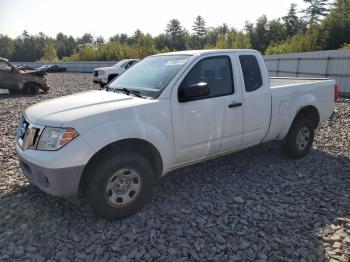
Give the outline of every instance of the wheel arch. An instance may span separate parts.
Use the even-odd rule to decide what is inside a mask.
[[[315,129],[317,128],[320,122],[320,114],[318,110],[315,106],[311,105],[307,105],[299,109],[299,110],[295,116],[292,123],[294,123],[297,119],[301,118],[305,118],[310,120],[314,125]]]
[[[280,132],[280,137],[284,139],[281,140],[284,140],[288,134],[290,129],[296,121],[302,117],[306,118],[312,121],[313,124],[315,129],[317,128],[320,122],[320,114],[316,106],[309,104],[307,105],[301,106],[297,112],[292,116],[291,116],[289,121],[287,122],[289,123],[285,128],[281,134]]]
[[[85,187],[88,181],[89,174],[88,170],[92,168],[93,165],[98,163],[102,159],[106,156],[112,154],[116,154],[119,152],[136,152],[140,153],[147,158],[147,159],[151,164],[153,168],[156,173],[157,178],[161,177],[163,170],[163,161],[161,155],[155,146],[151,143],[145,140],[137,138],[129,138],[116,141],[105,146],[98,151],[90,158],[83,171],[79,184],[79,196],[83,193]]]

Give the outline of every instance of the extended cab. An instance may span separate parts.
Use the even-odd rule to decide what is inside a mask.
[[[120,61],[114,65],[110,67],[95,68],[93,72],[93,81],[94,83],[98,83],[101,87],[102,88],[108,83],[135,64],[140,60],[138,59],[125,59]]]
[[[54,99],[31,106],[23,112],[17,133],[16,148],[23,173],[30,182],[49,194],[66,197],[81,195],[85,197],[97,215],[107,219],[121,218],[136,212],[150,199],[153,186],[156,179],[175,169],[211,158],[227,154],[262,143],[274,140],[280,141],[283,153],[292,158],[300,158],[307,154],[312,146],[315,130],[321,122],[334,116],[338,88],[334,80],[327,79],[269,78],[262,56],[254,50],[203,50],[161,54],[147,57],[114,80],[105,89],[80,93]]]

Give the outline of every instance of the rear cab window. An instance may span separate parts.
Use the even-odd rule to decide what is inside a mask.
[[[263,85],[262,81],[262,77],[260,69],[256,56],[252,55],[240,55],[239,58],[242,70],[245,86],[246,93],[247,92],[252,92],[258,89]]]

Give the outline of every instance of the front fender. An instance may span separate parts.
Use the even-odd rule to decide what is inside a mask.
[[[150,143],[157,149],[160,154],[162,158],[163,164],[163,171],[168,170],[175,158],[174,152],[172,148],[172,138],[167,136],[162,130],[155,126],[150,123],[141,121],[125,121],[121,122],[112,122],[97,126],[83,133],[83,137],[86,142],[92,147],[95,152],[97,152],[106,146],[112,143],[125,139],[141,139],[146,141]]]

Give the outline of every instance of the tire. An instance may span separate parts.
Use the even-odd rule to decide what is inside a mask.
[[[303,118],[298,118],[293,122],[291,127],[284,142],[280,145],[283,153],[290,158],[297,159],[304,157],[310,150],[313,144],[315,128],[313,123],[309,119]]]
[[[102,89],[104,88],[106,84],[105,83],[101,83],[101,81],[99,84]]]
[[[93,166],[92,170],[88,173],[88,179],[85,191],[85,196],[88,203],[92,208],[94,212],[98,217],[109,220],[121,219],[129,216],[140,210],[151,198],[155,177],[155,173],[152,167],[145,157],[137,153],[125,153],[102,159]]]
[[[37,84],[33,83],[28,83],[23,90],[24,90],[25,93],[29,95],[35,95],[39,94],[39,88]]]

